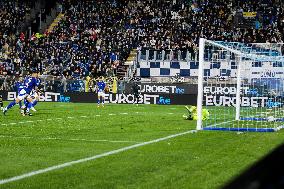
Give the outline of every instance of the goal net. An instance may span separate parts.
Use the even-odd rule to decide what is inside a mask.
[[[198,94],[197,111],[198,115],[197,126],[197,130],[210,130],[241,131],[273,132],[283,128],[284,124],[284,58],[282,55],[282,44],[247,44],[235,42],[223,42],[206,40],[201,38],[199,46],[199,59]],[[211,115],[206,119],[202,118],[202,109],[207,109]]]

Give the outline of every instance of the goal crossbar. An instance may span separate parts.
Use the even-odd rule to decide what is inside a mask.
[[[227,46],[223,44],[231,44],[222,42],[208,40],[204,39],[204,43],[206,42],[215,46],[218,47],[222,48],[235,54],[243,58],[252,59],[256,60],[257,61],[276,61],[274,62],[282,61],[280,62],[284,61],[284,56],[281,55],[269,56],[267,54],[260,51],[258,55],[256,50],[256,52],[252,51],[252,48],[254,47],[246,47],[251,50],[249,51],[243,52],[244,48],[244,47],[235,49],[230,47],[230,46],[231,45]],[[236,44],[244,45],[246,45],[242,43],[238,43]],[[258,44],[253,44],[256,45]],[[237,47],[239,47],[238,45]]]

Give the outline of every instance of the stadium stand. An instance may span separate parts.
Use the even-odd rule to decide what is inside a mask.
[[[0,76],[13,75],[20,76],[32,67],[37,67],[44,74],[59,77],[63,74],[65,78],[70,79],[84,78],[88,76],[94,77],[103,76],[123,75],[127,68],[124,64],[133,48],[141,52],[141,58],[150,49],[148,57],[166,58],[175,61],[185,61],[195,65],[198,41],[199,37],[215,40],[245,42],[250,43],[263,42],[283,42],[284,14],[282,0],[263,0],[256,2],[248,0],[239,1],[237,5],[235,1],[213,0],[187,1],[135,1],[131,0],[125,1],[61,1],[63,9],[59,19],[53,27],[43,34],[33,34],[30,38],[24,33],[16,34],[15,28],[17,21],[22,19],[29,10],[29,4],[18,5],[16,9],[10,10],[15,5],[9,1],[1,1],[1,14],[2,25],[6,26],[1,28],[0,45],[1,49],[0,70]],[[253,25],[244,24],[247,17],[253,18]],[[180,69],[180,66],[175,67],[176,63],[171,63],[167,72],[172,72],[171,68]]]
[[[1,26],[0,31],[2,35],[1,37],[1,41],[6,38],[12,36],[15,38],[17,36],[15,36],[18,30],[17,28],[19,23],[24,20],[27,15],[30,14],[31,8],[34,4],[34,1],[23,1],[23,3],[18,1],[1,0],[0,5],[0,11],[1,9],[0,16],[0,22]]]

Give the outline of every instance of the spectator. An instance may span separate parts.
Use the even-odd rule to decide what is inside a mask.
[[[130,54],[131,49],[155,49],[159,51],[166,50],[166,56],[172,55],[175,60],[180,56],[185,61],[187,50],[190,54],[190,58],[195,61],[198,42],[200,37],[214,40],[233,41],[251,43],[262,42],[283,42],[283,34],[284,19],[283,4],[278,0],[265,0],[255,1],[251,0],[241,1],[237,6],[234,1],[214,0],[192,1],[178,1],[174,4],[170,0],[158,1],[138,1],[130,0],[124,1],[120,0],[114,1],[98,1],[94,3],[90,1],[61,1],[64,17],[51,32],[45,32],[45,37],[35,34],[29,40],[23,33],[16,35],[17,23],[21,21],[30,10],[30,4],[14,2],[3,0],[0,4],[1,9],[0,18],[1,27],[0,32],[0,46],[2,55],[0,59],[0,75],[20,75],[32,67],[37,67],[43,74],[57,76],[63,75],[67,79],[84,78],[90,75],[93,77],[114,75]],[[233,18],[237,12],[254,11],[261,13],[257,17],[258,24],[257,28],[238,29],[234,27]],[[170,50],[175,50],[174,54],[170,54]],[[179,49],[182,53],[180,55],[176,53]]]

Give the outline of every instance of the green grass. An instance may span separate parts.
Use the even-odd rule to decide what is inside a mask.
[[[284,141],[284,131],[273,133],[246,133],[201,131],[197,133],[189,134],[133,149],[91,161],[52,171],[1,185],[0,188],[24,188],[48,188],[52,189],[61,188],[118,188],[191,188],[195,189],[204,188],[219,188]],[[49,103],[39,103],[38,110],[33,117],[23,117],[19,115],[18,107],[14,107],[6,116],[0,116],[0,180],[56,165],[96,155],[151,140],[190,130],[195,128],[195,121],[183,120],[182,115],[186,112],[183,106],[142,105],[137,107],[132,105],[108,105],[104,108],[98,109],[95,104]],[[119,113],[129,113],[124,115]]]

